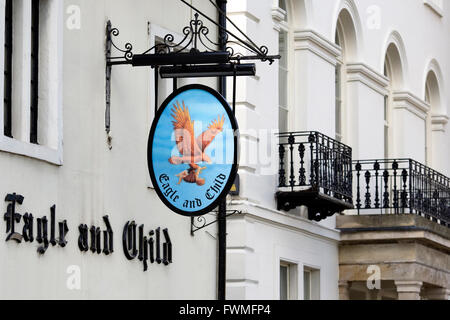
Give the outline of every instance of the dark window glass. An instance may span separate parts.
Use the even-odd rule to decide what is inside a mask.
[[[6,0],[5,7],[5,24],[4,63],[4,135],[12,138],[12,61],[13,39],[13,0]]]
[[[280,300],[288,300],[289,296],[289,287],[288,289],[289,283],[288,284],[289,279],[289,273],[288,266],[282,265],[280,267]]]
[[[38,89],[39,67],[39,0],[32,0],[32,11],[31,44],[31,96],[30,119],[30,142],[37,144],[38,142]]]

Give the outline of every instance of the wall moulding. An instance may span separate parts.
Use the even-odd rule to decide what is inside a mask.
[[[431,120],[432,126],[432,130],[434,131],[438,131],[445,132],[445,128],[448,123],[450,118],[446,115],[432,115]]]
[[[335,66],[337,62],[337,57],[341,56],[341,51],[340,47],[335,44],[327,39],[323,36],[313,30],[294,30],[294,36],[295,50],[307,50],[313,53],[331,64]]]
[[[426,119],[427,114],[430,109],[430,105],[410,92],[404,91],[398,91],[393,93],[394,105],[394,109],[405,109],[409,111],[422,119]]]
[[[63,159],[62,148],[57,149],[53,149],[48,147],[25,142],[7,137],[4,136],[0,136],[0,151],[21,156],[28,157],[28,158],[46,162],[54,165],[61,166],[63,165]]]
[[[287,14],[286,11],[278,7],[273,7],[271,11],[273,21],[274,25],[274,29],[278,32],[280,32],[282,30],[286,30],[287,28],[287,26],[285,20]]]
[[[347,63],[347,68],[348,82],[355,82],[359,81],[380,94],[384,96],[388,94],[387,86],[389,85],[389,79],[383,75],[380,74],[370,67],[363,63]]]

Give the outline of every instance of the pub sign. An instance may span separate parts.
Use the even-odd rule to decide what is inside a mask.
[[[172,211],[185,216],[197,216],[205,214],[213,210],[228,193],[234,181],[237,170],[238,146],[238,129],[237,122],[226,100],[216,91],[206,86],[197,84],[182,87],[171,94],[159,108],[152,125],[148,143],[148,165],[151,179],[154,187],[159,197]]]

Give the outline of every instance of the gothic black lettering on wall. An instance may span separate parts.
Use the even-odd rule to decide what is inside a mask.
[[[34,241],[34,218],[32,213],[25,213],[23,216],[19,213],[16,212],[17,206],[23,204],[24,200],[24,196],[14,193],[6,195],[5,200],[8,204],[6,213],[4,215],[4,219],[6,222],[6,230],[7,236],[6,241],[13,241],[20,243],[23,241],[31,243]],[[59,238],[57,242],[55,229],[56,223],[56,205],[53,205],[50,209],[50,239],[48,233],[48,224],[49,222],[46,216],[36,219],[36,226],[37,231],[36,240],[40,245],[37,249],[37,252],[44,255],[50,245],[54,246],[58,245],[64,248],[67,243],[66,236],[69,231],[66,220],[58,223],[59,229]],[[16,231],[22,220],[23,217],[23,221],[22,234]]]
[[[4,216],[4,219],[7,223],[7,228],[6,232],[9,233],[5,241],[15,241],[21,244],[23,237],[20,233],[15,232],[16,223],[20,223],[21,215],[15,212],[16,204],[20,205],[24,202],[24,197],[15,193],[11,194],[8,194],[5,199],[6,202],[10,202],[7,207],[7,211]]]
[[[109,221],[109,217],[107,215],[102,218],[106,226],[106,230],[102,231],[99,227],[95,226],[91,226],[90,228],[85,224],[80,224],[78,228],[79,232],[78,243],[79,251],[86,252],[90,250],[93,253],[101,254],[102,253],[106,255],[112,254],[114,252],[113,239],[113,231],[111,225]],[[103,240],[103,250],[102,247],[102,238]]]
[[[172,245],[168,230],[167,228],[162,230],[162,233],[164,237],[164,243],[161,244],[161,228],[159,227],[148,232],[148,237],[144,232],[144,226],[143,224],[138,227],[138,233],[136,232],[137,226],[135,221],[128,221],[124,226],[122,239],[123,241],[123,247],[124,253],[128,260],[133,260],[136,258],[142,262],[144,271],[148,271],[148,263],[153,264],[155,263],[160,264],[162,263],[167,266],[172,263]],[[161,245],[162,247],[162,259],[161,256]]]
[[[56,204],[50,208],[50,216],[35,217],[32,213],[27,212],[23,214],[17,212],[17,208],[23,204],[24,196],[13,192],[5,197],[7,207],[3,217],[6,224],[6,242],[14,241],[19,244],[23,242],[32,243],[36,241],[38,245],[37,252],[43,256],[49,248],[57,246],[64,248],[68,244],[66,237],[69,231],[67,220],[57,221]],[[150,264],[162,264],[166,266],[172,263],[172,245],[168,229],[157,228],[149,231],[146,235],[144,224],[137,226],[136,221],[128,221],[124,227],[122,237],[124,255],[129,260],[137,259],[142,262],[144,271],[148,270]],[[103,218],[106,229],[95,226],[88,227],[85,223],[79,225],[78,247],[81,252],[86,252],[90,251],[95,254],[111,255],[114,251],[113,230],[107,214]]]

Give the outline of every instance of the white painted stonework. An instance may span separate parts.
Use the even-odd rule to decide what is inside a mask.
[[[24,203],[16,207],[17,212],[49,217],[51,205],[56,204],[57,221],[66,219],[70,229],[65,248],[51,246],[42,257],[36,251],[38,244],[6,242],[6,223],[3,218],[7,203],[0,204],[0,241],[0,299],[216,299],[217,229],[215,224],[190,236],[190,219],[172,213],[165,207],[151,187],[147,166],[147,139],[154,113],[154,72],[151,68],[113,67],[111,85],[111,132],[109,138],[105,131],[105,28],[108,20],[121,31],[115,41],[120,45],[131,42],[136,53],[144,52],[169,31],[179,38],[194,13],[178,0],[126,0],[46,0],[49,6],[47,32],[44,37],[46,49],[43,85],[40,95],[43,110],[39,120],[43,135],[40,145],[31,145],[26,137],[29,130],[29,102],[20,100],[14,122],[20,130],[13,140],[0,134],[0,198],[15,191],[25,197]],[[342,141],[353,148],[353,159],[384,158],[384,97],[388,94],[389,116],[388,158],[410,157],[450,176],[450,95],[450,41],[450,7],[445,1],[431,0],[286,0],[286,11],[282,10],[278,0],[228,0],[228,16],[258,44],[268,46],[270,54],[278,54],[280,30],[288,32],[288,110],[290,131],[318,131],[335,138],[335,66],[344,64],[342,130]],[[278,129],[278,63],[257,63],[257,76],[238,78],[236,112],[241,132],[240,195],[228,199],[229,208],[242,210],[243,214],[229,218],[227,228],[227,299],[280,299],[280,261],[293,265],[292,299],[304,299],[303,270],[317,270],[317,299],[339,299],[338,247],[340,236],[333,217],[319,223],[308,221],[304,208],[282,213],[276,210],[275,194],[278,180],[278,155],[274,137]],[[154,264],[144,273],[140,261],[127,261],[122,250],[122,229],[129,219],[145,225],[145,230],[168,227],[173,246],[173,263],[168,266]],[[106,228],[101,218],[108,214],[114,233],[115,252],[111,255],[83,253],[78,249],[78,225],[85,224]],[[29,82],[24,71],[20,83],[14,83],[22,99],[29,99]],[[217,18],[216,10],[205,0],[192,0],[193,4],[213,18]],[[189,80],[180,81],[180,85],[196,82],[216,87],[216,79]],[[345,46],[334,43],[338,24],[343,31]],[[430,81],[431,101],[426,101],[425,93],[430,71],[436,81]],[[171,81],[166,80],[160,92],[161,98],[171,92]],[[383,73],[387,53],[391,63],[390,78]],[[0,19],[0,44],[4,41],[4,19]],[[227,100],[232,101],[231,84],[229,80]],[[4,60],[4,52],[0,49],[0,69]],[[79,270],[79,288],[73,277]],[[24,57],[21,71],[29,68]],[[4,0],[0,0],[0,15],[4,10]],[[209,24],[211,36],[218,31]],[[20,50],[29,50],[27,40]],[[19,0],[29,6],[30,0]]]
[[[277,48],[280,29],[288,31],[288,70],[289,131],[317,130],[334,138],[335,128],[335,64],[344,64],[343,87],[342,141],[353,148],[353,159],[384,159],[384,96],[390,95],[389,108],[388,158],[413,158],[445,174],[450,175],[450,131],[448,126],[449,104],[448,96],[449,82],[445,75],[450,73],[450,43],[446,40],[450,25],[448,4],[444,1],[427,0],[373,1],[286,0],[287,15],[281,8],[279,0],[230,0],[228,4],[229,14],[258,43],[265,43],[270,49]],[[264,168],[247,166],[241,169],[241,198],[233,200],[237,207],[248,213],[244,216],[232,218],[228,228],[228,297],[242,299],[279,299],[279,261],[291,263],[297,270],[297,299],[303,299],[303,267],[320,269],[320,299],[338,299],[338,248],[339,234],[334,228],[334,217],[318,223],[308,221],[301,210],[284,213],[276,211],[274,192],[277,182],[277,175],[260,175]],[[265,65],[258,65],[258,81],[251,79],[240,80],[243,89],[237,93],[239,102],[237,112],[240,127],[244,130],[277,129],[278,78],[274,69]],[[425,87],[430,70],[436,75],[437,85],[434,92],[439,92],[431,104],[425,101]],[[391,57],[392,83],[384,73],[385,58],[388,51]],[[335,45],[336,25],[340,25],[344,46]]]

